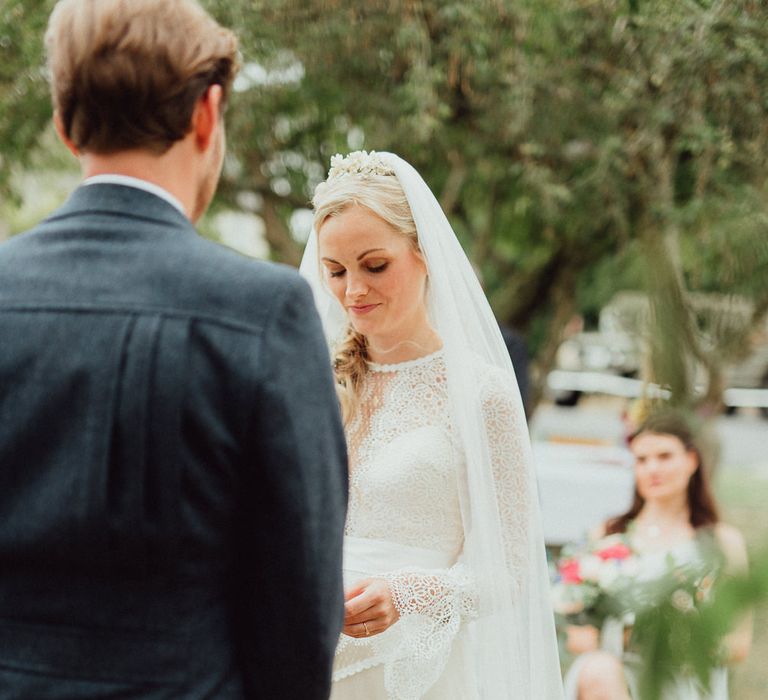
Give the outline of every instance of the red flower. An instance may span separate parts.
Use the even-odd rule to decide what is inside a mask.
[[[580,575],[580,564],[578,560],[574,559],[569,559],[560,563],[558,569],[562,579],[565,583],[576,584],[584,582]]]
[[[606,548],[596,552],[597,556],[604,560],[614,559],[621,560],[625,559],[631,556],[631,550],[627,545],[620,543]]]

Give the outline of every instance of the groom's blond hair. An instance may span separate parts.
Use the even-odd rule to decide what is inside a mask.
[[[226,101],[238,64],[237,40],[232,32],[220,26],[193,0],[61,0],[52,11],[46,35],[49,74],[53,103],[66,135],[81,152],[108,153],[139,148],[162,153],[188,132],[195,103],[211,84],[221,84]]]

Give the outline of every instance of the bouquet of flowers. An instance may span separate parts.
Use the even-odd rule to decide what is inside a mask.
[[[570,624],[591,624],[600,628],[607,617],[614,617],[631,626],[638,614],[667,607],[684,614],[695,613],[711,602],[713,587],[720,562],[714,554],[696,560],[680,561],[670,552],[652,572],[642,565],[639,553],[633,549],[627,534],[613,534],[579,547],[565,548],[562,555],[555,565],[555,574],[552,589],[554,611]]]
[[[639,571],[639,561],[637,553],[633,550],[625,534],[610,535],[577,548],[565,548],[561,557],[556,563],[555,577],[552,589],[554,611],[573,624],[592,624],[599,628],[607,616],[622,618],[634,607],[628,599],[635,578]]]

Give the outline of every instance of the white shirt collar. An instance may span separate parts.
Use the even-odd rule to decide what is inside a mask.
[[[148,192],[163,199],[173,206],[186,217],[186,213],[182,204],[176,197],[163,188],[153,183],[135,177],[117,174],[103,174],[90,177],[84,180],[82,185],[107,184],[119,185],[131,187]]]

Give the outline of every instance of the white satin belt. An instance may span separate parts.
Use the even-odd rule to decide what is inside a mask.
[[[384,540],[345,536],[343,553],[345,574],[370,576],[404,568],[414,567],[431,569],[448,568],[455,563],[457,555],[441,551],[405,545]]]

